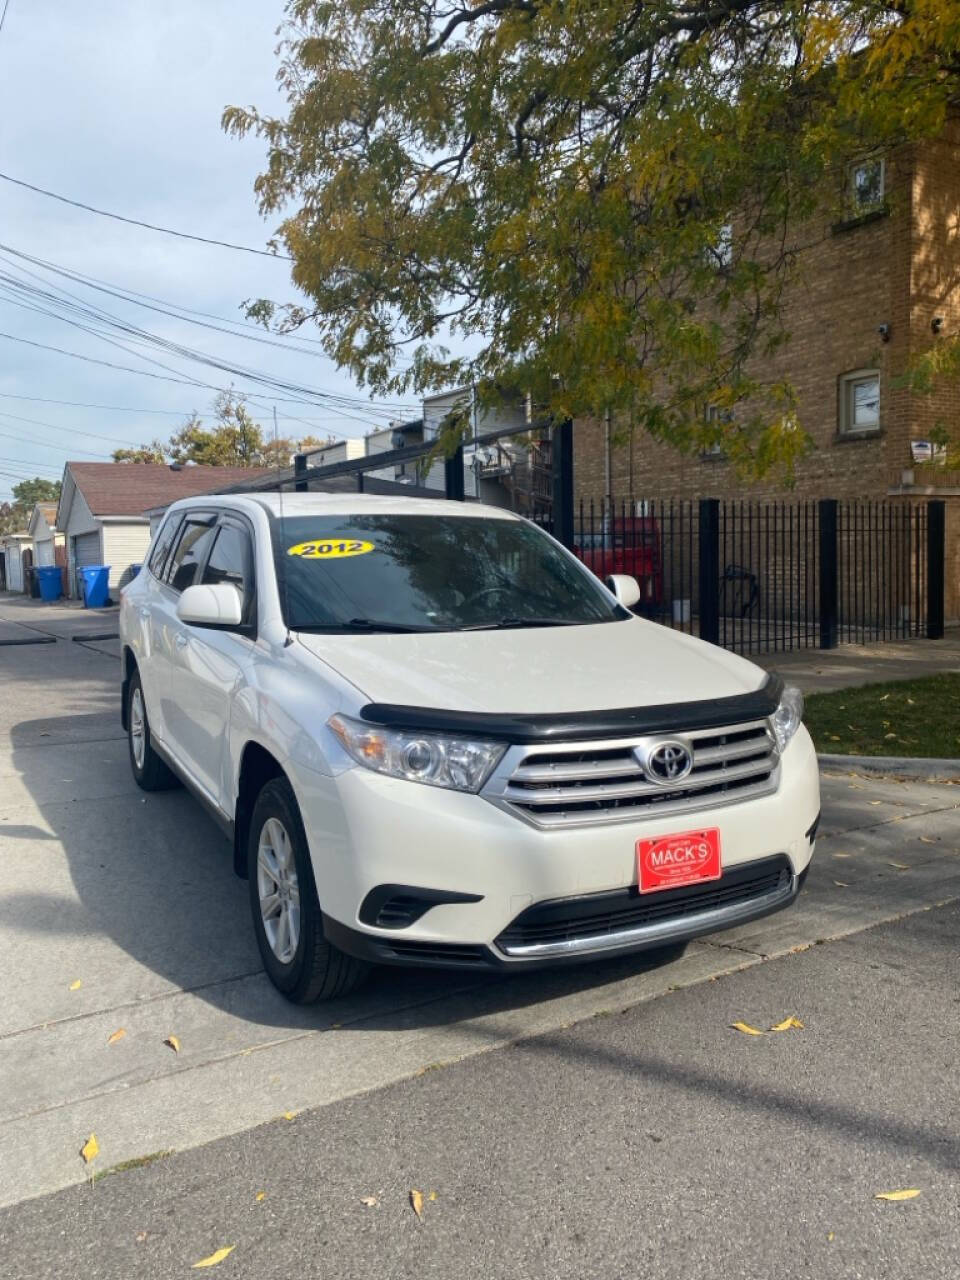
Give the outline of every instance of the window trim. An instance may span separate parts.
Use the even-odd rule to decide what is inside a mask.
[[[214,530],[218,522],[218,512],[207,509],[186,509],[181,513],[182,519],[175,538],[165,558],[162,577],[158,579],[174,596],[179,597],[183,591],[174,586],[167,576],[172,562],[173,555],[183,536],[185,526],[189,523],[204,525]],[[209,552],[209,547],[201,561],[198,561],[198,571],[202,574]]]
[[[249,541],[251,580],[244,605],[250,616],[238,627],[228,629],[233,633],[242,635],[251,640],[256,640],[258,636],[258,587],[256,534],[252,523],[246,516],[233,510],[223,510],[216,521],[214,538],[204,559],[200,572],[201,585],[222,528],[233,526],[248,537]]]
[[[837,386],[837,425],[836,438],[841,441],[863,439],[879,436],[882,432],[882,390],[881,369],[874,367],[863,367],[838,375]],[[875,380],[877,384],[877,397],[878,403],[876,424],[869,426],[856,426],[853,421],[852,402],[853,389],[857,383]]]
[[[179,528],[183,513],[178,511],[164,515],[158,527],[156,535],[152,542],[144,563],[147,570],[156,582],[163,583],[163,575],[170,552],[178,538]],[[163,533],[169,522],[173,535],[165,551],[159,567],[159,572],[154,570],[152,560]]]

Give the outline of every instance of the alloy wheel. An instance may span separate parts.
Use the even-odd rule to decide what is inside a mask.
[[[289,964],[296,954],[300,933],[300,899],[298,881],[292,843],[284,825],[276,818],[269,818],[262,827],[258,843],[257,864],[257,884],[261,915],[265,935],[273,953],[281,964]]]
[[[145,718],[141,688],[135,688],[131,699],[130,716],[130,728],[131,742],[134,761],[138,771],[143,769],[146,747],[146,741]]]

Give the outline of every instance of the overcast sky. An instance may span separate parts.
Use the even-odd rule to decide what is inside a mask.
[[[275,33],[284,12],[281,0],[11,0],[0,38],[0,172],[91,205],[195,234],[264,248],[272,228],[257,213],[251,187],[265,157],[261,141],[228,139],[219,126],[225,104],[281,108],[275,84]],[[59,477],[66,459],[107,460],[113,441],[130,445],[169,434],[191,410],[207,411],[215,392],[121,372],[0,338],[0,499],[22,474]],[[243,319],[238,305],[247,297],[292,298],[287,263],[174,238],[101,218],[0,181],[0,243],[119,286],[215,315]],[[324,357],[285,352],[212,332],[137,308],[60,280],[59,285],[157,334],[305,385],[361,398],[363,394]],[[0,289],[0,332],[161,374],[163,371],[62,321],[19,308]],[[278,410],[312,420],[312,428],[281,418],[281,434],[359,435],[385,420],[357,408],[355,419],[322,407],[277,403]],[[148,351],[189,378],[226,386],[229,375]],[[42,399],[124,407],[124,412],[41,403]],[[266,425],[271,409],[255,406]],[[7,261],[0,270],[16,274]]]

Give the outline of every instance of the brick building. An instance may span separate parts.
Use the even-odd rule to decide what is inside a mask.
[[[797,390],[799,422],[815,441],[815,451],[797,464],[795,488],[788,494],[774,475],[751,485],[738,476],[720,453],[685,455],[637,431],[626,443],[612,443],[604,423],[578,421],[574,435],[576,492],[583,499],[746,497],[786,499],[821,498],[907,502],[942,496],[947,502],[947,615],[960,616],[960,473],[929,460],[931,432],[941,422],[960,446],[960,382],[943,380],[930,395],[893,385],[910,360],[939,340],[960,336],[960,120],[952,120],[942,135],[855,168],[849,173],[850,217],[838,224],[826,214],[810,239],[817,246],[804,252],[798,275],[785,300],[785,322],[791,340],[759,368],[764,376],[788,379]]]

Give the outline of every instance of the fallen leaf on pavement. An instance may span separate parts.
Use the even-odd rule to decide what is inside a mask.
[[[427,1198],[429,1201],[434,1202],[438,1200],[438,1194],[436,1190],[431,1190]]]
[[[931,844],[938,842],[938,838],[931,837],[927,836],[920,836],[919,840],[924,843]]]
[[[747,1035],[758,1036],[765,1034],[764,1032],[741,1021],[738,1021],[730,1025],[735,1029]]]
[[[111,1045],[116,1043],[123,1038],[126,1034],[125,1028],[119,1028],[108,1037],[107,1044]]]
[[[364,1196],[360,1198],[360,1203],[368,1207],[372,1207],[376,1206],[378,1202],[377,1197],[372,1195],[370,1196]]]
[[[227,1257],[232,1253],[235,1247],[231,1245],[223,1247],[217,1250],[211,1255],[192,1264],[192,1269],[208,1268],[218,1265]]]
[[[92,1133],[82,1147],[80,1153],[85,1163],[89,1164],[99,1155],[99,1145],[95,1134]]]
[[[835,1233],[831,1231],[827,1233],[827,1238],[826,1236],[828,1242],[832,1242],[835,1237]]]
[[[283,1118],[289,1121],[293,1121],[299,1113],[295,1111],[288,1111],[283,1113]]]
[[[883,801],[879,800],[875,800],[868,803],[872,806],[877,806],[883,803]]]
[[[874,1198],[889,1201],[900,1201],[909,1200],[918,1197],[922,1192],[918,1189],[904,1189],[889,1192],[877,1193]]]
[[[846,852],[833,853],[833,857],[842,859],[851,857],[852,855]]]
[[[422,1215],[424,1199],[423,1194],[420,1190],[414,1189],[410,1191],[410,1204],[418,1218],[422,1221]]]
[[[72,992],[80,989],[82,985],[82,980],[78,979],[71,983],[69,988]]]
[[[146,1241],[148,1237],[148,1232],[144,1231],[140,1231],[135,1238],[137,1243],[142,1243]]]
[[[172,1049],[177,1054],[179,1054],[181,1047],[178,1037],[174,1035],[170,1035],[162,1042]]]
[[[910,866],[906,864],[901,864],[897,862],[893,861],[889,861],[888,864],[890,866],[900,870],[905,870],[910,869]]]
[[[846,882],[836,881],[835,879],[834,884],[838,887],[849,887],[849,884]]]
[[[770,1032],[781,1032],[790,1029],[804,1029],[804,1023],[794,1016],[790,1016],[770,1028]]]
[[[266,1197],[266,1191],[260,1191],[256,1193],[255,1201],[258,1203],[262,1202]]]

